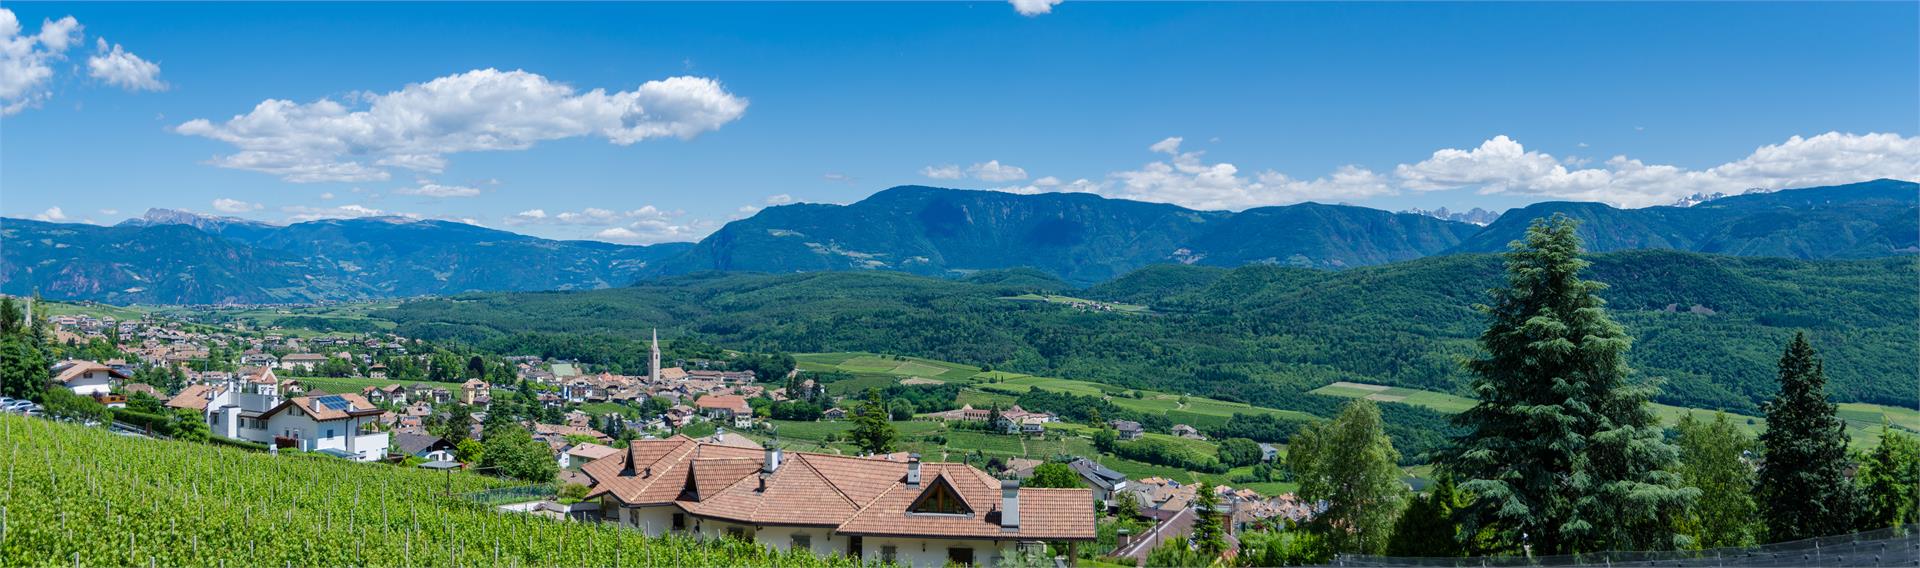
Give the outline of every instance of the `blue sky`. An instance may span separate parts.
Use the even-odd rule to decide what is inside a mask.
[[[1920,5],[1913,3],[1499,4],[1097,3],[1068,1],[1028,15],[1008,3],[440,4],[120,4],[8,3],[0,23],[0,215],[110,224],[156,206],[277,221],[389,213],[455,219],[541,236],[633,242],[692,240],[761,206],[796,201],[849,203],[891,185],[916,184],[1028,192],[1068,190],[1226,210],[1318,200],[1378,207],[1505,208],[1548,199],[1597,200],[1624,206],[1663,204],[1693,192],[1791,187],[1883,177],[1920,178]]]

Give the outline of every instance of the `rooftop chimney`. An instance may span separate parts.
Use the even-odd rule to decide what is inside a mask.
[[[782,458],[782,452],[778,447],[765,447],[764,456],[765,454],[762,470],[763,473],[773,473],[779,468]]]
[[[916,487],[920,484],[921,476],[921,463],[919,454],[913,453],[908,456],[906,482],[909,487]]]
[[[1010,479],[1001,481],[1001,489],[1003,501],[1001,515],[1001,525],[1004,531],[1017,531],[1020,525],[1019,502],[1018,495],[1019,481]]]

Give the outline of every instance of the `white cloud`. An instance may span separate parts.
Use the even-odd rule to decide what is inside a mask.
[[[248,202],[229,198],[220,198],[213,200],[212,205],[216,210],[227,213],[241,213],[259,210],[263,208],[262,204]]]
[[[1183,141],[1183,137],[1167,137],[1166,138],[1150,146],[1149,150],[1157,153],[1178,154],[1178,150]]]
[[[1425,161],[1398,166],[1394,171],[1405,189],[1425,190],[1473,187],[1484,193],[1506,193],[1603,202],[1624,207],[1663,205],[1695,193],[1737,193],[1751,188],[1774,189],[1840,184],[1879,178],[1920,179],[1920,138],[1909,138],[1890,133],[1855,134],[1831,132],[1807,138],[1795,135],[1782,143],[1763,146],[1742,159],[1697,171],[1670,165],[1650,164],[1621,155],[1608,159],[1600,167],[1575,169],[1583,162],[1561,160],[1543,152],[1526,150],[1520,143],[1499,135],[1472,150],[1441,149]]]
[[[977,163],[968,168],[968,173],[977,179],[989,182],[1004,182],[1025,179],[1029,176],[1025,169],[1015,166],[1002,164],[995,159],[984,163]]]
[[[1776,189],[1842,184],[1880,178],[1920,180],[1920,138],[1888,133],[1854,134],[1831,132],[1810,137],[1795,136],[1782,143],[1763,146],[1744,158],[1702,170],[1647,163],[1619,155],[1588,169],[1589,157],[1559,157],[1526,148],[1506,135],[1496,136],[1471,149],[1442,148],[1419,162],[1399,164],[1388,174],[1349,164],[1321,177],[1304,180],[1271,169],[1248,174],[1232,163],[1208,163],[1201,152],[1181,152],[1181,137],[1168,137],[1148,148],[1169,156],[1134,169],[1112,172],[1096,182],[1083,178],[1067,184],[1053,176],[1041,177],[1029,185],[998,188],[1013,193],[1090,192],[1111,197],[1176,204],[1196,209],[1235,209],[1309,201],[1340,202],[1418,191],[1470,188],[1489,194],[1512,194],[1600,202],[1622,207],[1663,206],[1693,193],[1738,193],[1751,188]]]
[[[740,206],[737,210],[741,217],[753,215],[768,206],[773,206],[789,204],[797,202],[790,194],[778,194],[766,197],[763,201],[763,205],[752,205],[752,204]]]
[[[1015,8],[1018,13],[1024,16],[1033,17],[1051,12],[1054,6],[1059,4],[1064,0],[1009,0],[1010,4]]]
[[[322,192],[318,197],[322,200],[331,200],[335,198],[335,194],[331,192]]]
[[[82,26],[71,15],[57,21],[44,20],[38,33],[25,36],[16,15],[10,9],[0,8],[0,116],[11,115],[31,107],[35,107],[52,96],[48,86],[54,72],[51,64],[65,58],[64,52],[80,39]]]
[[[33,219],[48,222],[60,222],[68,220],[67,216],[63,211],[61,207],[55,206],[47,209],[41,213],[33,216]]]
[[[160,69],[158,65],[125,51],[120,44],[110,44],[104,39],[97,39],[98,54],[89,57],[87,64],[90,76],[115,86],[131,91],[165,91],[169,86],[158,78]]]
[[[480,195],[480,190],[471,187],[443,185],[432,183],[423,183],[417,187],[395,189],[394,194],[440,198],[455,198],[474,197]]]
[[[376,217],[400,217],[410,219],[417,219],[422,218],[419,214],[392,212],[356,204],[350,204],[336,207],[322,207],[292,206],[282,207],[282,211],[289,214],[287,218],[288,222],[302,222],[323,219],[334,219]]]
[[[120,211],[117,209],[106,208],[104,209],[99,209],[99,213],[105,216],[110,216],[117,215]]]
[[[1023,168],[1001,163],[997,160],[991,160],[987,162],[975,163],[965,169],[953,164],[924,167],[920,172],[925,177],[943,180],[956,180],[965,178],[970,176],[981,181],[999,183],[1026,179],[1029,173]]]
[[[950,165],[930,166],[926,167],[921,170],[921,174],[926,177],[934,179],[949,180],[959,179],[963,178],[965,174],[958,165]]]
[[[214,165],[270,173],[295,182],[388,180],[390,167],[437,173],[446,167],[448,155],[462,152],[522,150],[542,141],[595,135],[620,146],[660,137],[692,138],[742,117],[749,101],[726,91],[717,80],[685,76],[645,82],[633,90],[610,93],[601,88],[583,92],[531,72],[484,69],[442,77],[383,94],[363,93],[348,97],[347,104],[326,99],[304,104],[278,99],[263,100],[250,111],[221,123],[199,118],[175,127],[180,134],[211,138],[232,144],[238,151],[212,159]]]
[[[1242,176],[1238,166],[1231,163],[1207,163],[1201,151],[1181,152],[1182,137],[1169,137],[1150,146],[1148,150],[1169,155],[1167,160],[1150,162],[1137,169],[1110,173],[1106,183],[1081,185],[1081,189],[1121,198],[1172,203],[1196,209],[1236,209],[1319,200],[1356,199],[1393,193],[1392,183],[1376,173],[1353,165],[1343,166],[1328,176],[1312,179],[1296,179],[1279,172],[1268,170]]]

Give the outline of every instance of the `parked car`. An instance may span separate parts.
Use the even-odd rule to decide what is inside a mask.
[[[0,405],[0,409],[9,412],[21,412],[28,409],[38,407],[38,405],[30,401],[24,400],[14,400]]]

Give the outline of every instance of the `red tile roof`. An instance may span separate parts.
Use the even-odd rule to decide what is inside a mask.
[[[923,462],[921,483],[909,487],[905,478],[910,464],[905,462],[812,453],[786,454],[773,474],[761,474],[766,454],[762,451],[706,443],[678,435],[664,440],[634,440],[623,454],[589,463],[581,469],[596,482],[588,497],[610,495],[630,506],[673,504],[691,514],[751,524],[830,526],[845,534],[1020,540],[1094,540],[1096,523],[1089,489],[1018,489],[1021,519],[1018,528],[1001,527],[1002,494],[999,480],[978,469],[959,463]],[[936,485],[949,485],[972,513],[960,515],[910,512],[911,505],[921,494]]]

